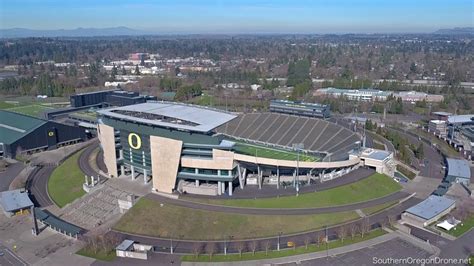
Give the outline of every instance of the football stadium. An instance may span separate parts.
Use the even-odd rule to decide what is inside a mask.
[[[146,183],[151,182],[154,192],[169,193],[176,192],[207,195],[232,195],[232,191],[238,186],[243,190],[247,184],[261,187],[265,185],[292,185],[296,187],[310,183],[315,180],[328,180],[342,176],[356,169],[361,165],[369,165],[374,159],[383,167],[375,166],[377,171],[385,172],[390,160],[389,155],[383,156],[379,153],[373,155],[361,146],[362,136],[348,129],[328,121],[312,117],[280,113],[257,113],[235,114],[211,108],[172,102],[149,101],[145,103],[105,109],[98,111],[98,134],[109,178],[124,176],[134,179],[140,178]]]

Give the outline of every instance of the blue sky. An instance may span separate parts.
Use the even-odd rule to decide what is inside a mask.
[[[239,1],[233,0],[169,0],[165,1],[159,0],[62,0],[0,0],[0,28],[9,28],[18,27],[36,29],[68,29],[80,27],[108,27],[123,26],[163,33],[336,33],[359,32],[369,33],[380,32],[427,32],[442,28],[473,26],[474,8],[474,0],[302,0],[243,0]]]

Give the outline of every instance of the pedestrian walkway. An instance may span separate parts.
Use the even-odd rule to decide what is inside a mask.
[[[182,266],[190,266],[194,265],[199,266],[226,266],[230,265],[235,266],[260,265],[266,265],[285,264],[294,262],[298,262],[326,257],[327,256],[333,256],[342,254],[369,247],[389,241],[399,237],[397,233],[389,233],[369,240],[329,250],[287,257],[263,260],[245,261],[228,262],[216,263],[210,263],[182,262]]]

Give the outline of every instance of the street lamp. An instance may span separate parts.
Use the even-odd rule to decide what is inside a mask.
[[[295,181],[294,179],[296,189],[297,197],[299,193],[299,160],[300,150],[304,148],[304,144],[302,143],[295,143],[292,145],[294,150],[295,148],[297,152],[297,165],[296,170]]]
[[[173,254],[173,240],[174,239],[170,238],[170,254]]]
[[[327,260],[329,260],[329,256],[328,245],[328,239],[329,241],[328,236],[328,229],[327,224],[325,228],[326,239],[325,243],[326,247],[326,256]]]
[[[280,251],[280,238],[283,232],[279,232],[278,235],[277,250],[278,251]]]

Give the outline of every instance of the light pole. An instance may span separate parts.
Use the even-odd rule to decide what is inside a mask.
[[[295,179],[296,194],[298,197],[299,191],[299,160],[300,150],[304,148],[304,144],[302,143],[294,143],[293,146],[294,150],[295,148],[297,152],[297,163]]]
[[[329,256],[328,245],[328,239],[329,241],[328,236],[328,229],[327,224],[325,228],[326,239],[325,243],[326,247],[326,256],[327,260],[329,260]]]
[[[173,254],[173,240],[174,239],[170,238],[170,254]]]
[[[282,232],[279,232],[278,235],[277,250],[278,251],[280,251],[280,238],[282,234]]]

